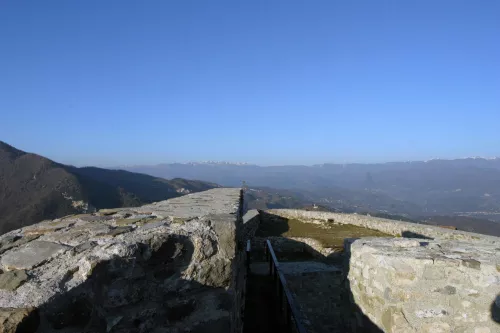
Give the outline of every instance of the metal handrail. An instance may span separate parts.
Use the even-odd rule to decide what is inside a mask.
[[[272,275],[274,280],[277,285],[278,297],[278,310],[285,318],[285,324],[289,332],[292,328],[291,323],[291,319],[293,316],[297,333],[307,333],[300,319],[300,315],[295,303],[294,299],[288,287],[287,283],[280,266],[270,240],[266,240],[266,254],[269,261],[269,274]],[[283,294],[285,295],[286,301],[285,307],[283,310]]]

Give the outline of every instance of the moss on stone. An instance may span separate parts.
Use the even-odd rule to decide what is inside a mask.
[[[474,259],[463,259],[462,261],[462,265],[466,267],[475,269],[480,270],[481,264],[480,262]]]
[[[172,221],[172,223],[177,224],[181,224],[181,225],[186,223],[187,219],[185,218],[174,217]]]

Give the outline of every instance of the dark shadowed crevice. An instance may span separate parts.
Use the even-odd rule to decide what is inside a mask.
[[[493,302],[492,301],[491,308],[491,317],[495,322],[500,324],[500,293],[499,296],[498,294]]]
[[[99,262],[92,270],[87,280],[80,285],[66,292],[57,295],[39,308],[41,322],[38,332],[103,332],[132,333],[149,332],[160,328],[194,332],[216,332],[223,327],[229,327],[230,323],[228,300],[221,295],[227,292],[222,288],[210,287],[191,280],[181,279],[181,271],[187,267],[192,259],[195,246],[187,236],[169,235],[163,239],[147,260],[138,255],[130,258],[116,257],[112,259]],[[209,320],[204,324],[191,321],[190,317],[198,311],[212,310],[207,308],[207,304],[212,304],[213,310],[219,309],[220,317]]]
[[[424,239],[433,240],[433,238],[417,233],[409,231],[403,231],[401,234],[402,237],[409,238],[415,238]]]

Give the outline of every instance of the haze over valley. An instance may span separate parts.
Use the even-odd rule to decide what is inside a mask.
[[[328,209],[346,212],[398,215],[402,218],[431,223],[444,224],[443,221],[452,221],[458,227],[479,232],[500,232],[500,201],[500,158],[489,159],[476,157],[451,160],[437,159],[426,161],[381,163],[377,164],[325,164],[310,166],[264,166],[224,163],[180,163],[127,167],[129,171],[144,173],[158,177],[170,178],[174,177],[191,178],[214,182],[224,186],[242,186],[243,180],[253,193],[261,208],[290,207],[320,205]],[[444,219],[435,216],[456,216]],[[477,225],[474,230],[474,221]]]

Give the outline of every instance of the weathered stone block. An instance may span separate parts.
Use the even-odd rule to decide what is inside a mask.
[[[35,308],[41,319],[38,331],[79,332],[163,332],[241,332],[246,270],[244,249],[238,246],[240,235],[252,236],[250,231],[243,232],[239,189],[215,189],[136,208],[102,211],[98,215],[72,216],[54,222],[48,221],[0,236],[0,245],[3,250],[0,261],[0,307],[13,308],[8,318],[0,313],[0,323],[7,332],[15,332],[26,308]],[[35,231],[44,231],[35,237],[22,235]],[[177,219],[182,219],[184,223],[173,223]]]
[[[29,269],[34,267],[57,255],[67,251],[71,247],[55,243],[43,241],[34,241],[20,248],[4,254],[0,261],[0,266],[7,270],[18,269]]]
[[[446,278],[446,276],[445,272],[443,268],[438,266],[427,266],[424,268],[423,277],[424,279],[433,280],[442,280]]]
[[[28,277],[25,270],[14,270],[10,271],[7,271],[3,273],[0,273],[0,289],[9,290],[11,291],[15,290],[21,285],[28,279]]]
[[[498,327],[499,320],[495,318],[496,299],[494,295],[500,295],[500,276],[496,270],[496,266],[500,261],[496,245],[454,241],[428,240],[424,246],[401,246],[401,240],[384,238],[366,238],[347,243],[349,247],[346,251],[350,256],[348,278],[354,301],[369,318],[386,332],[474,332],[478,326],[496,332],[491,328]],[[382,298],[385,302],[378,301],[380,288],[383,288]],[[376,279],[377,289],[374,285],[373,279]],[[459,252],[457,248],[465,249]]]

